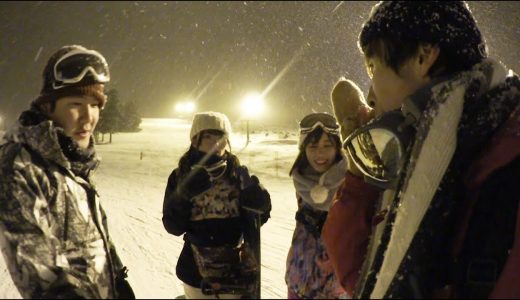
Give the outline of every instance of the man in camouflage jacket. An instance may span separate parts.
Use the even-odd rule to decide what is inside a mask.
[[[99,163],[94,148],[92,134],[99,118],[99,113],[106,101],[103,84],[109,81],[108,66],[100,53],[78,46],[64,46],[49,59],[43,73],[44,83],[41,94],[32,104],[30,109],[22,113],[17,124],[6,133],[0,147],[0,246],[13,280],[23,298],[134,298],[133,292],[125,279],[127,270],[122,264],[109,237],[105,213],[100,205],[97,192],[91,180],[91,175]]]

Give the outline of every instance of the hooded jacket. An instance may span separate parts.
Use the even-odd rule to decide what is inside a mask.
[[[117,298],[115,285],[116,275],[121,269],[122,265],[108,234],[106,216],[100,204],[97,192],[92,182],[91,174],[96,168],[99,162],[92,147],[80,156],[77,144],[63,134],[63,130],[35,109],[22,113],[18,124],[10,131],[6,132],[0,151],[0,243],[10,274],[22,297],[29,298]]]

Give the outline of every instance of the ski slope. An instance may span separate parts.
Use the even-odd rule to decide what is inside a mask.
[[[143,119],[142,131],[137,133],[122,133],[114,135],[112,144],[101,144],[96,146],[102,162],[96,173],[95,178],[103,206],[107,213],[110,232],[124,264],[129,268],[128,279],[134,290],[137,298],[174,298],[183,293],[182,282],[175,276],[175,266],[183,244],[182,238],[168,234],[163,227],[161,219],[164,190],[169,174],[177,164],[179,158],[188,149],[190,121],[176,119]],[[235,132],[231,138],[232,150],[270,192],[273,206],[270,219],[262,228],[262,298],[287,298],[287,290],[284,278],[285,272],[285,262],[295,224],[294,215],[297,208],[294,188],[288,172],[297,154],[297,137],[293,130],[286,139],[285,134],[264,131],[251,135],[251,143],[244,148],[246,141],[245,133]],[[0,298],[21,298],[6,268],[4,259],[0,257]]]

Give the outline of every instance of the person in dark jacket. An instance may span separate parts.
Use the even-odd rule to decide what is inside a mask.
[[[242,241],[246,223],[242,211],[243,206],[254,208],[262,213],[262,225],[270,217],[271,203],[269,193],[261,185],[256,176],[250,176],[246,167],[240,165],[238,158],[230,152],[229,141],[231,126],[226,115],[216,112],[202,112],[194,116],[190,133],[191,144],[188,151],[180,158],[178,166],[169,177],[165,192],[162,218],[165,229],[170,233],[177,236],[184,235],[185,242],[176,267],[177,276],[184,284],[185,298],[239,298],[247,295],[252,283],[247,280],[249,271],[257,267],[249,258],[251,251]],[[217,282],[224,287],[234,285],[240,290],[214,288],[214,295],[204,295],[200,286],[206,282]]]
[[[43,72],[43,85],[40,96],[33,101],[30,109],[22,113],[16,125],[5,134],[0,150],[0,245],[12,278],[22,297],[27,298],[56,298],[60,299],[81,298],[105,299],[110,298],[136,298],[126,279],[126,268],[122,264],[109,235],[106,217],[92,179],[92,174],[99,164],[92,136],[99,118],[99,113],[107,101],[103,86],[110,80],[108,66],[104,58],[99,52],[76,45],[62,47],[50,57]]]
[[[394,152],[399,163],[389,167],[381,160],[370,166],[364,163],[371,160],[361,152],[349,151],[352,164],[329,212],[322,235],[337,276],[352,296],[366,298],[520,298],[520,287],[517,283],[520,275],[520,213],[518,187],[520,172],[520,78],[499,62],[488,57],[485,42],[467,4],[463,2],[424,2],[384,1],[375,5],[360,34],[359,45],[365,57],[367,71],[372,81],[373,100],[376,118],[353,133],[344,144],[349,149],[355,142],[359,149],[368,149],[375,145],[384,148],[374,133],[381,129],[400,142],[402,152]],[[388,170],[397,167],[394,177],[378,174],[374,170]],[[387,121],[395,117],[401,120],[396,128]],[[386,151],[369,151],[373,157]],[[404,136],[405,130],[411,132],[409,139]]]

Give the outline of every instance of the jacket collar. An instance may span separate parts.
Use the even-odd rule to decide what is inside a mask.
[[[17,123],[14,127],[5,134],[4,140],[8,142],[10,141],[24,144],[33,151],[37,153],[43,158],[63,167],[68,170],[72,170],[77,175],[88,173],[92,170],[96,169],[99,164],[99,160],[97,157],[93,148],[89,149],[90,154],[83,153],[79,154],[80,150],[76,142],[65,136],[63,129],[57,125],[41,112],[35,108],[31,108],[21,114]],[[90,147],[93,147],[93,139]],[[77,156],[71,155],[74,152]],[[70,154],[67,155],[65,150]],[[79,156],[82,156],[81,160]]]

